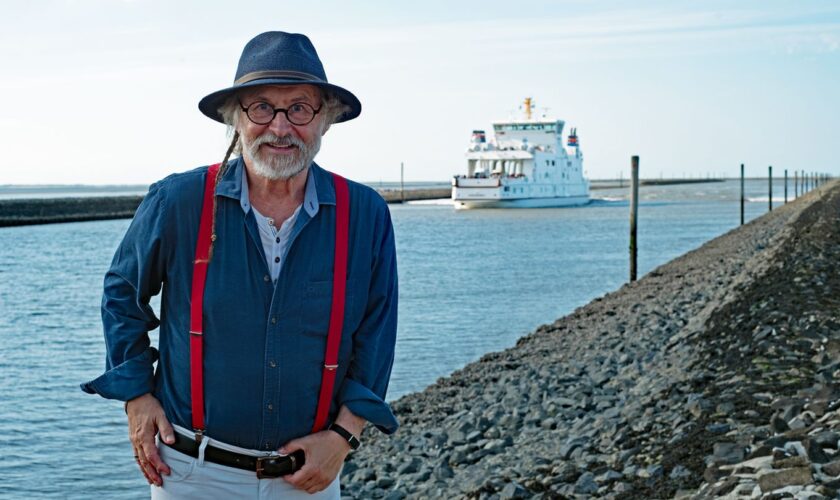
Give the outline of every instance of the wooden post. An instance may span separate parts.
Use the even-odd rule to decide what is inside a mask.
[[[630,254],[630,282],[636,281],[637,277],[637,226],[638,204],[639,168],[639,156],[632,156],[631,160],[630,213],[630,244],[629,248]]]
[[[768,166],[768,187],[769,207],[769,211],[772,211],[773,208],[772,203],[772,166]]]
[[[786,168],[784,171],[784,203],[787,204],[788,202],[788,171]]]
[[[405,203],[404,182],[404,162],[401,162],[401,203]]]
[[[794,197],[795,199],[799,197],[799,190],[798,181],[799,183],[798,176],[798,171],[794,170],[794,184],[795,192]]]
[[[745,180],[744,165],[742,162],[740,170],[740,189],[741,193],[740,200],[740,224],[743,225],[745,217]]]

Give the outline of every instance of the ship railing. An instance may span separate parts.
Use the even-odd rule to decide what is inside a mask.
[[[453,177],[453,185],[457,187],[491,188],[500,186],[501,182],[499,178],[481,178],[459,177]]]

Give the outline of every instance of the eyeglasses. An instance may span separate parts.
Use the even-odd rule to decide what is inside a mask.
[[[310,105],[304,102],[295,103],[287,108],[273,108],[271,104],[263,101],[257,101],[246,107],[239,102],[242,109],[253,123],[260,125],[267,125],[273,121],[277,113],[282,112],[288,121],[293,124],[300,126],[309,124],[315,117],[322,108],[315,109]]]

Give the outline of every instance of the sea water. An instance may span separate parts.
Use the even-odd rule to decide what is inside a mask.
[[[445,201],[390,206],[397,243],[400,289],[398,340],[388,400],[420,389],[485,353],[511,347],[518,338],[627,282],[629,212],[626,189],[592,191],[594,202],[579,208],[456,211]],[[129,221],[114,220],[8,228],[0,228],[0,485],[0,498],[148,498],[147,484],[135,466],[121,403],[82,393],[78,384],[102,373],[105,363],[99,308],[103,275]],[[739,182],[643,187],[640,192],[638,239],[640,275],[739,225]],[[752,219],[768,211],[767,181],[747,181],[746,219]],[[774,204],[782,203],[783,185],[774,185]]]

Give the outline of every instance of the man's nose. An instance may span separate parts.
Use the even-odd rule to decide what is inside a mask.
[[[285,114],[279,111],[275,116],[273,120],[269,124],[269,130],[273,133],[278,136],[282,136],[287,134],[292,128],[292,124],[288,120]]]

